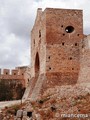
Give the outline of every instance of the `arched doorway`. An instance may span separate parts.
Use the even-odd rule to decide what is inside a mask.
[[[40,71],[40,65],[39,56],[38,51],[35,58],[35,76],[38,76]]]

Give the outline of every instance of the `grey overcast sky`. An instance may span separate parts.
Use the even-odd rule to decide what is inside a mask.
[[[34,23],[36,15],[37,9],[38,8],[42,8],[43,10],[47,7],[55,8],[59,8],[76,9],[82,9],[84,14],[83,18],[84,24],[84,34],[89,34],[90,32],[90,0],[0,0],[0,68],[13,68],[17,66],[28,65],[30,64],[30,32]]]

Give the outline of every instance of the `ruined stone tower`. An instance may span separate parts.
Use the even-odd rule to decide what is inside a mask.
[[[77,83],[79,71],[80,69],[80,47],[82,47],[83,31],[83,20],[82,11],[80,10],[60,9],[58,9],[46,8],[43,12],[41,8],[40,7],[37,11],[37,15],[34,26],[31,33],[31,55],[32,61],[31,59],[32,71],[32,77],[29,88],[30,92],[29,93],[29,97],[33,98],[31,99],[36,99],[40,92],[41,93],[42,93],[49,88],[56,86],[67,85],[72,85]]]

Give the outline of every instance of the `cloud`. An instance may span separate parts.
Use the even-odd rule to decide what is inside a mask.
[[[0,43],[1,41],[0,48],[0,57],[1,55],[0,63],[0,67],[5,68],[12,68],[18,65],[26,65],[30,64],[30,32],[33,25],[34,13],[32,12],[33,8],[32,6],[32,8],[28,5],[32,4],[32,2],[28,0],[24,5],[24,2],[26,1],[22,0],[23,1],[19,0],[20,1],[14,0],[15,1],[7,0],[8,1],[4,0],[2,1],[0,1],[0,29]]]
[[[90,32],[90,14],[89,16],[90,9],[89,4],[90,6],[90,1],[88,0],[84,0],[80,1],[76,0],[49,0],[51,1],[45,0],[0,0],[0,67],[5,68],[13,68],[13,67],[22,65],[26,65],[30,64],[30,32],[33,26],[35,19],[37,11],[37,8],[42,8],[43,10],[47,7],[58,8],[78,9],[82,9],[84,12],[84,32],[85,34],[89,34]]]
[[[0,62],[0,66],[3,68],[13,68],[15,66],[19,66],[24,64],[25,66],[26,62],[27,64],[29,60],[28,59],[30,58],[29,55],[29,46],[26,44],[28,43],[23,40],[21,41],[22,40],[18,37],[14,35],[16,34],[11,33],[13,34],[9,34],[4,37],[3,36],[3,41],[0,45],[0,57],[1,55]],[[27,60],[25,57],[26,56],[28,56],[28,58]]]

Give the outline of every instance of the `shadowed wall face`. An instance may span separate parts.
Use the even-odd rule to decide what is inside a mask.
[[[35,60],[35,76],[38,76],[39,74],[40,65],[39,60],[39,56],[37,52]]]

